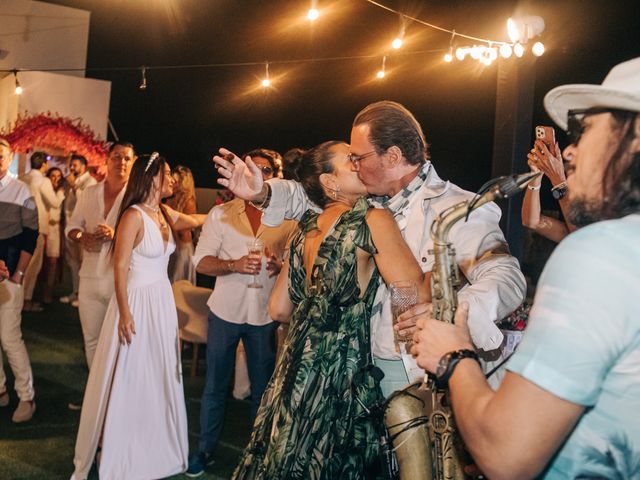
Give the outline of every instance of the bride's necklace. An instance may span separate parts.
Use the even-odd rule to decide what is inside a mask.
[[[159,207],[159,206],[154,207],[144,202],[141,204],[150,210],[154,213],[158,213]]]

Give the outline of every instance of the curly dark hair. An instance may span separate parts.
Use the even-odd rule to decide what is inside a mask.
[[[399,148],[409,164],[414,165],[420,165],[429,159],[428,147],[421,126],[411,112],[401,104],[391,101],[380,101],[368,105],[356,115],[353,126],[368,124],[370,128],[369,135],[369,140],[375,147],[378,154],[383,154],[389,148],[395,145]]]
[[[596,203],[580,200],[570,203],[570,221],[577,226],[583,226],[602,220],[621,218],[627,215],[640,212],[640,152],[631,152],[631,145],[637,137],[638,123],[640,119],[640,113],[620,110],[613,110],[611,114],[611,122],[612,142],[615,146],[604,171],[602,182],[602,201]]]
[[[299,149],[291,153],[291,161],[299,164],[294,173],[293,180],[297,180],[303,187],[309,199],[319,207],[325,208],[328,199],[320,182],[320,175],[324,173],[331,173],[334,171],[331,161],[333,157],[331,150],[334,146],[345,143],[341,141],[334,140],[325,142],[306,151]],[[296,153],[301,156],[297,162],[294,156]]]

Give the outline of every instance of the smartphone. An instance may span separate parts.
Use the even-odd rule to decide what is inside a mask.
[[[535,138],[540,139],[545,143],[551,154],[557,156],[558,152],[556,152],[556,145],[555,132],[553,128],[548,126],[535,126]]]

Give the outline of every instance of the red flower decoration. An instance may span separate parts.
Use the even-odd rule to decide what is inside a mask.
[[[42,148],[62,150],[66,155],[73,153],[84,156],[88,162],[89,166],[98,168],[104,165],[108,154],[108,144],[104,141],[98,140],[91,128],[83,124],[80,118],[72,119],[49,113],[34,115],[19,115],[13,127],[8,133],[0,132],[0,135],[9,141],[15,153],[27,153],[37,146]]]

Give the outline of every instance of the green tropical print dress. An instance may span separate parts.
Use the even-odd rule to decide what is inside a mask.
[[[303,246],[306,233],[317,228],[317,214],[308,210],[299,223],[300,230],[292,240],[289,277],[289,295],[295,307],[282,354],[261,401],[250,442],[244,452],[232,478],[239,479],[350,479],[371,478],[377,465],[378,439],[374,422],[364,411],[382,400],[381,390],[370,375],[364,374],[370,365],[370,313],[380,276],[375,270],[362,296],[357,277],[357,247],[373,254],[375,249],[364,217],[369,207],[365,199],[360,199],[349,212],[344,213],[320,246],[308,284],[303,259]]]

